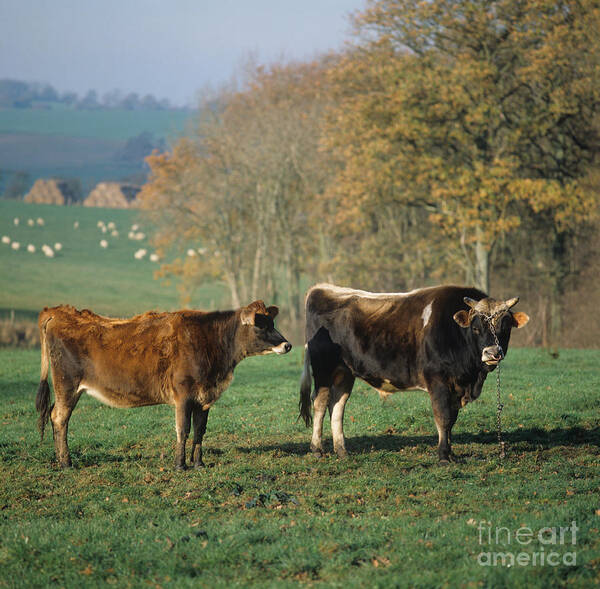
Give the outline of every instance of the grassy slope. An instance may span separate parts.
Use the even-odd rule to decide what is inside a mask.
[[[139,220],[135,211],[30,204],[0,200],[0,236],[7,235],[21,244],[21,249],[15,253],[8,245],[0,243],[0,314],[13,309],[20,315],[35,315],[45,306],[68,303],[78,307],[87,307],[100,313],[119,316],[127,316],[150,309],[170,310],[179,307],[179,299],[174,286],[167,287],[152,277],[158,266],[147,259],[135,261],[133,254],[140,246],[152,251],[146,242],[131,241],[126,237],[132,223]],[[212,285],[200,290],[192,304],[198,308],[221,306],[219,289]],[[55,242],[62,242],[63,250],[53,259],[45,258],[40,249],[44,243],[53,246]],[[97,226],[98,220],[115,223],[119,232],[118,239],[101,233]],[[45,226],[28,227],[26,220],[39,218],[45,219]],[[26,251],[27,244],[35,244],[37,251],[33,255]],[[109,247],[104,250],[99,245],[101,238],[109,241]],[[16,228],[13,223],[14,217],[19,217],[21,223]],[[74,221],[79,221],[79,229],[74,229]]]
[[[598,503],[599,459],[600,351],[565,351],[554,361],[538,350],[511,350],[503,369],[505,438],[510,446],[507,460],[499,462],[493,428],[495,411],[494,379],[490,379],[480,399],[462,411],[455,429],[455,450],[467,459],[461,466],[438,467],[435,457],[435,431],[427,396],[417,392],[397,394],[384,403],[364,385],[357,386],[347,407],[346,430],[351,457],[343,461],[331,456],[319,461],[307,455],[309,432],[296,421],[298,376],[301,370],[300,349],[287,356],[249,359],[237,369],[235,381],[211,412],[205,444],[209,469],[173,472],[174,418],[170,407],[123,410],[110,409],[85,396],[71,419],[70,439],[75,469],[60,472],[54,465],[51,435],[40,445],[35,426],[34,396],[38,378],[38,353],[0,350],[0,482],[0,586],[149,586],[173,587],[288,586],[386,587],[401,586],[587,587],[599,581],[600,553]],[[500,546],[492,551],[577,551],[577,566],[481,567],[476,560],[482,549],[474,523],[485,520],[513,531],[524,525],[536,530],[578,522],[577,546]]]
[[[57,108],[48,110],[22,109],[0,109],[0,173],[0,193],[4,190],[12,171],[26,171],[29,175],[31,184],[38,178],[57,177],[79,178],[85,191],[89,191],[98,181],[119,180],[141,172],[140,165],[115,160],[115,156],[126,140],[146,131],[172,142],[180,136],[192,117],[189,112],[177,111],[133,111],[103,110],[91,111]]]
[[[181,133],[190,117],[190,113],[183,111],[160,111],[76,110],[58,108],[47,110],[21,109],[0,109],[0,134],[18,133],[92,138],[121,141],[147,131],[159,136],[170,138],[177,136]]]

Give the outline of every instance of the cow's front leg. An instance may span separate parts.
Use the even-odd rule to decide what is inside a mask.
[[[432,388],[430,394],[433,412],[438,434],[438,455],[440,463],[447,463],[450,461],[457,461],[457,457],[451,452],[451,430],[456,421],[458,414],[459,407],[452,402],[452,398],[451,391],[445,386],[439,385]]]
[[[312,437],[310,447],[311,451],[318,456],[323,456],[322,435],[323,421],[328,406],[330,389],[327,387],[319,387],[313,403],[314,408]]]
[[[175,407],[176,411],[176,427],[177,439],[175,465],[176,469],[184,470],[186,467],[186,461],[185,450],[186,442],[190,432],[191,426],[192,403],[184,399],[180,400],[182,401],[177,402]]]
[[[192,411],[194,434],[190,458],[190,462],[197,468],[205,466],[202,457],[202,442],[204,434],[205,434],[209,409],[202,409],[201,405],[195,404],[193,407]]]

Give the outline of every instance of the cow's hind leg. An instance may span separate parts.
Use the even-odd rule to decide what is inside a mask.
[[[319,456],[323,456],[322,435],[323,423],[324,417],[328,407],[330,391],[329,387],[319,387],[316,392],[313,404],[314,409],[313,420],[313,428],[310,448],[313,453]]]
[[[327,409],[331,402],[332,387],[334,387],[336,374],[344,367],[343,363],[340,346],[333,343],[327,330],[322,326],[308,343],[308,348],[315,385],[315,395],[313,401],[313,430],[310,448],[316,454],[320,456],[323,454],[322,435],[323,420]],[[340,411],[343,418],[343,404]]]
[[[334,450],[339,458],[343,458],[347,456],[347,452],[345,446],[345,440],[343,430],[343,422],[345,405],[350,395],[355,380],[352,374],[346,368],[338,369],[334,375],[331,389],[329,397],[329,411],[330,415]]]
[[[185,450],[186,444],[191,428],[192,403],[184,399],[176,404],[176,424],[177,442],[176,449],[175,468],[181,470],[186,470],[186,459]]]
[[[67,441],[68,427],[69,419],[81,395],[74,383],[68,381],[54,370],[54,380],[53,378],[55,397],[55,401],[50,414],[53,430],[53,434],[56,457],[61,467],[68,467],[72,466],[70,454]]]
[[[204,463],[202,457],[202,442],[206,429],[209,409],[202,409],[201,405],[196,404],[193,406],[192,413],[194,434],[190,458],[190,462],[193,463],[195,468],[203,467]]]

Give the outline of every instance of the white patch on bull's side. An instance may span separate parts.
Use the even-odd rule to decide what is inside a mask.
[[[104,393],[97,389],[92,388],[82,382],[79,386],[77,391],[78,393],[83,390],[89,395],[95,398],[101,402],[109,406],[114,407],[119,407],[119,405],[115,404],[113,400],[109,399]]]
[[[376,299],[382,299],[392,297],[406,297],[416,293],[424,289],[417,289],[407,292],[397,292],[377,293],[345,287],[340,287],[335,285],[323,283],[325,284],[316,284],[311,290],[320,289],[332,291],[341,297],[345,297],[358,296],[363,298]]]
[[[428,323],[432,313],[432,307],[433,301],[432,301],[424,308],[422,313],[423,327],[426,327]]]

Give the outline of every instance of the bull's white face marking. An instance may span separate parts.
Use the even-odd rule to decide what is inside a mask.
[[[113,407],[119,407],[101,391],[90,387],[84,383],[81,383],[79,386],[77,391],[78,393],[83,390],[89,395],[95,398],[99,401],[106,405]]]
[[[433,301],[432,301],[424,308],[422,313],[423,327],[426,327],[428,323],[432,313],[432,307]]]
[[[335,293],[341,297],[346,297],[357,296],[372,299],[383,299],[391,297],[406,297],[418,292],[423,289],[416,289],[405,293],[401,292],[375,293],[367,291],[345,287],[341,287],[329,284],[317,284],[310,290],[319,289],[328,290]]]
[[[504,358],[504,354],[502,348],[498,346],[490,346],[482,349],[482,354],[481,361],[489,366],[494,366],[500,363],[500,361]]]

